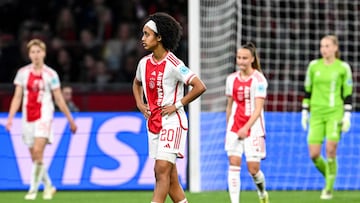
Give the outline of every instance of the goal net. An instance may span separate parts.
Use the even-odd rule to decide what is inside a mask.
[[[360,2],[349,0],[315,0],[274,0],[270,1],[248,0],[237,1],[233,0],[201,0],[201,76],[208,86],[208,90],[202,98],[202,111],[224,111],[226,102],[224,96],[226,75],[235,69],[235,53],[237,48],[247,41],[251,41],[256,44],[260,57],[260,61],[265,75],[269,81],[268,99],[266,106],[266,111],[299,111],[301,107],[301,100],[304,78],[307,66],[310,60],[320,57],[319,48],[320,39],[327,34],[335,34],[339,37],[341,58],[346,61],[352,66],[354,79],[354,87],[353,103],[357,110],[356,101],[360,100],[356,93],[358,88],[357,79],[360,73],[356,71],[359,66],[360,56],[359,47],[360,29]]]
[[[225,116],[224,112],[226,107],[225,84],[226,76],[235,69],[235,54],[238,47],[248,41],[252,41],[257,46],[263,71],[269,82],[268,95],[265,108],[267,118],[266,123],[267,133],[268,157],[262,166],[269,179],[268,186],[274,189],[321,189],[323,179],[315,169],[308,156],[306,140],[306,133],[300,128],[300,119],[301,101],[303,94],[303,83],[307,66],[310,60],[320,57],[319,48],[320,39],[327,34],[337,35],[339,39],[341,58],[352,66],[354,82],[353,104],[355,111],[360,108],[357,104],[360,100],[358,92],[359,88],[358,82],[359,74],[358,70],[360,59],[360,1],[346,0],[278,0],[267,1],[255,0],[200,0],[200,65],[200,75],[208,89],[201,98],[201,143],[199,147],[201,151],[202,190],[226,189],[227,158],[223,148],[225,132]],[[355,115],[352,122],[353,126],[351,130],[340,143],[349,143],[349,145],[340,144],[339,148],[339,174],[345,170],[350,174],[340,174],[335,187],[339,189],[360,189],[359,181],[352,185],[348,184],[356,174],[355,157],[356,146],[352,143],[359,141],[356,137]],[[241,175],[246,180],[242,185],[243,189],[255,189],[249,177],[244,164]]]

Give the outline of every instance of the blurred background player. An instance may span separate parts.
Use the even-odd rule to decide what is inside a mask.
[[[133,92],[138,109],[142,112],[147,120],[149,149],[149,156],[155,159],[155,164],[154,169],[156,181],[152,201],[152,203],[164,203],[168,194],[174,203],[187,203],[187,199],[178,179],[178,173],[176,165],[176,159],[185,157],[184,156],[188,126],[187,116],[183,106],[188,104],[205,92],[206,88],[203,82],[179,59],[173,53],[178,45],[181,35],[182,28],[178,22],[172,17],[164,13],[156,13],[148,17],[143,28],[142,44],[145,50],[151,51],[151,53],[140,60],[137,67],[136,75],[133,82]],[[184,97],[184,84],[192,86],[192,88]],[[146,103],[142,100],[145,93]]]
[[[237,71],[228,76],[226,82],[226,91],[227,101],[226,114],[227,130],[225,144],[225,149],[227,153],[229,161],[228,176],[228,187],[231,203],[239,203],[240,190],[241,186],[240,173],[243,152],[245,154],[248,170],[257,188],[259,198],[261,203],[269,203],[269,197],[265,187],[265,177],[263,173],[260,169],[260,161],[265,158],[266,153],[265,144],[265,134],[264,117],[263,113],[268,83],[261,70],[259,58],[254,44],[249,42],[237,50],[236,59]]]
[[[72,97],[73,93],[73,89],[72,87],[68,85],[64,85],[61,89],[64,100],[68,107],[71,112],[78,112],[80,111],[76,104],[73,102]],[[56,104],[56,111],[60,111],[59,107]]]
[[[44,63],[44,59],[46,55],[46,46],[44,42],[38,39],[33,39],[27,43],[28,53],[31,63],[19,69],[15,77],[14,82],[16,86],[14,94],[11,103],[7,120],[6,129],[10,131],[13,121],[14,116],[22,103],[22,120],[23,142],[28,146],[31,156],[33,164],[31,172],[30,188],[24,198],[27,200],[32,200],[36,199],[37,194],[40,181],[44,183],[43,199],[52,199],[56,189],[53,185],[43,161],[45,146],[53,141],[52,124],[54,110],[54,103],[52,97],[53,96],[56,103],[69,121],[71,131],[75,134],[77,127],[63,98],[60,88],[60,83],[58,75],[55,71]]]
[[[302,104],[302,128],[307,131],[307,125],[309,118],[309,110],[311,113],[309,124],[309,130],[307,138],[310,156],[316,167],[325,178],[326,182],[325,187],[322,191],[320,199],[332,199],[334,184],[337,174],[337,162],[336,157],[338,144],[341,132],[347,132],[350,127],[350,120],[352,108],[351,100],[353,83],[352,82],[352,73],[349,64],[340,59],[339,43],[337,37],[333,35],[327,35],[322,38],[320,44],[320,50],[322,58],[311,61],[307,69],[305,81],[305,95]],[[321,155],[321,150],[325,139],[326,141],[326,161]]]

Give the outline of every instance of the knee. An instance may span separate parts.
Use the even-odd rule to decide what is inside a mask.
[[[170,179],[170,174],[171,168],[165,164],[166,165],[162,164],[155,164],[154,171],[155,176],[156,180]]]
[[[310,155],[310,157],[313,162],[318,159],[320,155],[316,154],[317,155]]]
[[[253,166],[249,166],[248,169],[249,174],[253,177],[254,176],[258,173],[260,169],[259,166],[255,166],[257,165]]]
[[[228,158],[229,160],[229,164],[233,166],[240,166],[241,164],[241,157],[235,156],[229,156]]]
[[[42,161],[43,154],[43,150],[42,150],[38,148],[34,148],[32,152],[32,157],[34,162],[35,161],[39,163],[43,162]]]
[[[313,150],[315,151],[310,151],[309,157],[310,155],[310,157],[313,161],[319,158],[320,156],[320,151],[317,151]]]

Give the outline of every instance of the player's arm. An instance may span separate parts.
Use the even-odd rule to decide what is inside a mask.
[[[310,102],[311,95],[312,89],[312,77],[310,67],[309,65],[305,78],[304,87],[304,96],[302,102],[302,107],[301,122],[302,128],[305,130],[307,130],[309,116]]]
[[[175,112],[179,109],[188,104],[197,98],[206,91],[206,87],[202,81],[201,80],[201,79],[196,76],[194,76],[190,81],[188,84],[188,85],[192,86],[191,90],[180,100],[178,101],[174,104],[170,106],[164,107],[163,108],[161,114],[163,115],[167,115],[171,114]]]
[[[198,97],[206,91],[206,87],[204,83],[201,81],[199,77],[195,76],[189,83],[190,86],[192,86],[191,90],[182,98],[180,102],[183,104],[181,105],[187,105]]]
[[[248,135],[249,130],[255,122],[260,116],[263,108],[264,107],[265,99],[264,97],[256,97],[255,100],[255,108],[249,119],[242,128],[241,127],[237,133],[237,134],[240,140],[241,139],[246,138]]]
[[[344,103],[345,106],[348,106],[352,104],[352,99],[353,86],[352,73],[350,65],[349,66],[346,62],[345,64],[345,66],[346,72],[345,77],[342,86],[342,95]],[[345,111],[347,110],[349,110],[345,107]]]
[[[312,86],[312,79],[311,70],[310,66],[309,66],[306,73],[304,85],[304,96],[302,102],[302,106],[303,110],[307,110],[308,111],[310,106],[310,102]]]
[[[16,85],[13,97],[12,98],[9,110],[8,118],[6,126],[6,128],[9,132],[10,131],[12,124],[13,118],[18,110],[19,110],[21,103],[23,94],[23,90],[22,86],[18,85]]]
[[[347,63],[343,63],[345,64],[346,73],[342,86],[342,96],[344,104],[344,115],[342,121],[342,130],[343,132],[347,132],[350,128],[351,123],[350,125],[352,106],[352,93],[353,89],[352,72],[350,67]]]
[[[58,106],[61,112],[63,112],[70,124],[70,128],[73,133],[75,133],[77,129],[77,127],[72,116],[68,107],[64,99],[60,88],[57,88],[53,90],[52,91],[56,105]]]
[[[143,96],[143,89],[141,81],[140,81],[135,77],[133,81],[132,89],[134,98],[136,103],[136,105],[139,110],[145,117],[146,118],[148,118],[150,115],[151,114],[150,109],[148,105],[144,103]]]
[[[228,124],[229,118],[231,114],[233,102],[233,100],[232,96],[227,96],[227,100],[226,113],[226,124]]]
[[[261,97],[257,97],[256,99],[255,97],[255,107],[254,111],[247,122],[244,126],[246,129],[250,129],[255,122],[260,116],[263,109],[264,108],[265,98]]]

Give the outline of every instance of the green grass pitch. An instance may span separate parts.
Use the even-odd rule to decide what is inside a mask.
[[[152,191],[58,191],[51,203],[148,203],[151,201]],[[335,191],[333,200],[319,200],[320,191],[269,191],[270,199],[270,203],[350,203],[360,203],[360,191]],[[228,193],[225,191],[213,191],[209,192],[193,193],[185,192],[190,203],[225,203],[229,202]],[[1,202],[10,203],[29,202],[22,199],[25,194],[25,191],[17,191],[13,192],[7,191],[0,192]],[[249,203],[258,202],[256,191],[241,191],[241,203]],[[32,202],[50,202],[47,200],[42,200],[42,194],[40,191],[37,198],[38,199]],[[170,203],[172,202],[168,197],[166,203]]]

